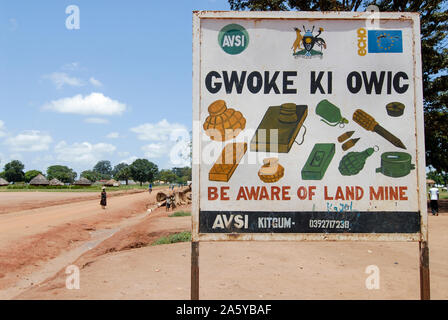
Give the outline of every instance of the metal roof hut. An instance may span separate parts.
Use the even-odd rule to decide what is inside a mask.
[[[74,182],[74,185],[85,186],[91,186],[92,184],[92,182],[86,178],[83,177],[78,180]]]
[[[2,178],[0,178],[0,186],[5,186],[9,185],[9,182]]]
[[[52,178],[54,179],[50,180],[49,185],[52,186],[64,186],[64,183],[63,183],[56,178]]]
[[[49,181],[41,174],[39,174],[31,180],[29,184],[35,186],[45,186],[49,185]]]
[[[108,180],[107,183],[106,181],[104,185],[107,186],[118,187],[120,186],[120,182],[117,181],[113,179]]]

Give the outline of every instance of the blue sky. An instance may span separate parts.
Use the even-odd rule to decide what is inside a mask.
[[[25,163],[25,171],[33,169],[45,171],[48,165],[58,164],[67,165],[79,173],[90,168],[99,160],[110,160],[113,166],[123,161],[130,163],[137,158],[146,158],[164,168],[184,165],[178,162],[173,164],[169,155],[172,148],[191,129],[192,115],[192,10],[230,10],[227,0],[131,1],[80,0],[64,1],[60,0],[42,1],[12,1],[0,0],[0,172],[8,161],[17,159]],[[80,10],[80,28],[75,30],[66,29],[66,7],[75,4]]]

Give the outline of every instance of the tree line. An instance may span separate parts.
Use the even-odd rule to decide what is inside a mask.
[[[141,184],[145,182],[152,182],[159,180],[171,183],[177,183],[184,184],[191,180],[191,168],[187,167],[158,170],[158,165],[146,159],[136,159],[132,164],[120,163],[113,167],[109,160],[103,160],[98,162],[92,169],[81,172],[80,178],[85,178],[93,182],[101,180],[109,180],[113,178],[118,181],[126,181],[126,185],[131,179]],[[28,183],[35,177],[40,174],[44,176],[49,180],[55,178],[64,183],[68,183],[72,184],[77,178],[77,173],[72,169],[66,166],[60,165],[53,165],[48,167],[46,173],[36,170],[30,170],[25,172],[25,167],[23,163],[18,160],[14,160],[4,165],[4,169],[0,174],[0,178],[3,178],[9,182],[24,182]]]

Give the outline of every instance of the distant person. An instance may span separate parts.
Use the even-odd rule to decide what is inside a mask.
[[[439,211],[438,207],[439,191],[433,184],[432,186],[429,190],[430,203],[431,211],[433,215],[438,216],[438,211]]]
[[[100,204],[103,210],[104,209],[105,211],[107,203],[107,199],[106,188],[103,186],[102,188]]]
[[[175,203],[175,201],[173,200],[175,200],[173,195],[169,198],[171,198],[171,209],[174,210],[176,206]]]
[[[149,192],[150,195],[152,191],[152,184],[150,183],[148,188]]]
[[[168,196],[166,199],[166,211],[169,211],[170,210],[171,202],[171,197]]]

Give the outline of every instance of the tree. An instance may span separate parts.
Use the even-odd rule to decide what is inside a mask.
[[[34,178],[38,175],[41,174],[42,174],[42,172],[37,170],[30,170],[26,172],[24,178],[25,178],[25,182],[28,183]]]
[[[77,175],[77,173],[73,171],[73,169],[66,167],[68,166],[56,165],[52,165],[54,166],[49,166],[47,169],[47,180],[51,180],[55,178],[59,180],[64,183],[73,183]]]
[[[86,170],[81,173],[80,177],[85,178],[91,181],[92,182],[96,182],[94,181],[100,180],[100,175],[99,173],[92,170]]]
[[[6,176],[4,171],[0,172],[0,178],[6,179]]]
[[[192,177],[192,171],[191,167],[182,167],[180,168],[176,167],[172,169],[173,172],[176,176],[176,182],[179,183],[185,184],[187,181],[191,181]]]
[[[444,156],[448,151],[448,123],[447,119],[448,91],[448,73],[446,72],[448,65],[447,33],[448,15],[446,0],[430,0],[426,1],[416,0],[381,0],[377,1],[349,0],[228,0],[232,10],[281,10],[316,11],[326,11],[330,10],[343,11],[364,11],[367,6],[371,4],[377,5],[381,11],[419,12],[421,21],[421,44],[425,125],[426,165],[434,167],[439,172],[448,172],[448,159]]]
[[[174,182],[177,178],[176,174],[171,170],[165,169],[164,169],[160,171],[158,175],[159,180],[165,181],[170,183]]]
[[[131,171],[129,165],[126,164],[126,166],[122,167],[120,171],[118,171],[115,175],[114,173],[114,178],[117,180],[124,180],[126,181],[126,185],[128,185],[128,180],[130,179],[131,175]]]
[[[93,171],[97,173],[98,173],[100,179],[110,179],[112,175],[112,166],[110,161],[106,160],[101,160],[103,161],[100,161],[94,166]]]
[[[157,175],[158,173],[158,166],[155,164],[151,162],[146,159],[137,159],[131,164],[129,168],[130,168],[131,177],[136,181],[140,182],[141,187],[142,183],[147,181],[152,182]]]
[[[24,167],[24,165],[18,160],[14,160],[10,162],[6,164],[5,164],[4,168],[5,174],[5,178],[10,182],[20,182],[25,180]]]
[[[113,168],[112,172],[112,176],[116,179],[118,178],[115,177],[118,172],[120,172],[123,168],[128,167],[130,166],[126,163],[123,162],[118,164]]]

